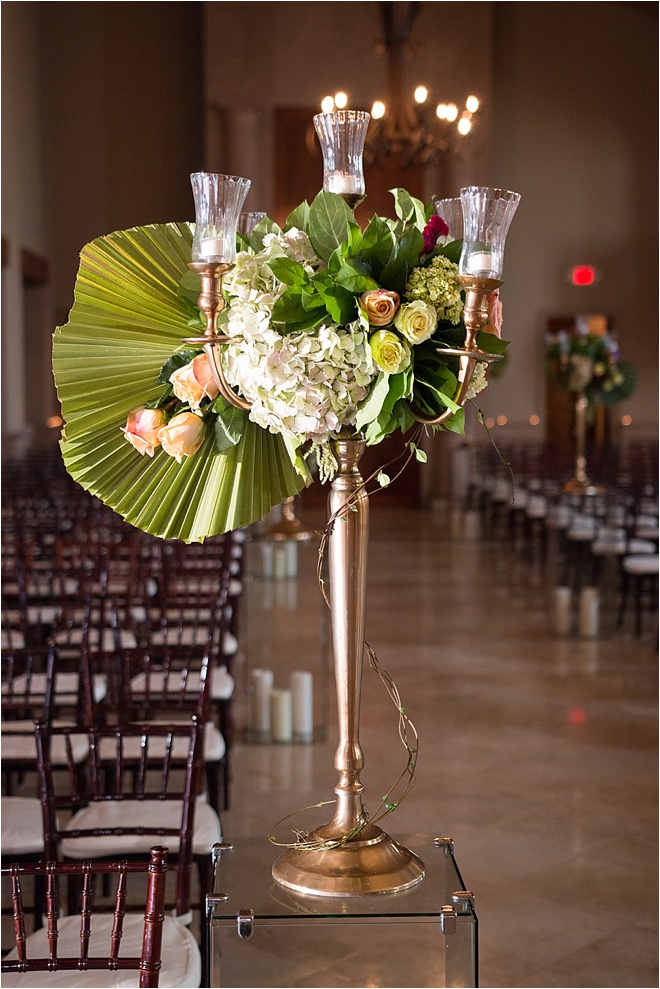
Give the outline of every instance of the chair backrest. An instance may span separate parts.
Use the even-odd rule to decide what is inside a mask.
[[[119,702],[118,719],[122,722],[138,722],[196,716],[202,725],[209,719],[210,695],[210,643],[197,646],[168,645],[122,650],[116,657],[119,667],[119,689],[112,692]]]
[[[98,970],[140,970],[140,987],[157,987],[159,980],[168,850],[161,846],[153,846],[148,861],[72,862],[48,861],[18,864],[2,867],[2,875],[10,879],[16,950],[1,961],[1,972],[30,972]],[[82,875],[80,950],[78,957],[58,957],[58,931],[59,903],[58,876]],[[25,918],[21,881],[24,876],[45,877],[48,956],[28,958]],[[116,874],[118,878],[108,955],[99,956],[90,952],[93,877],[98,874]],[[141,956],[120,957],[120,946],[125,922],[128,873],[147,873],[147,888]]]
[[[50,726],[39,722],[36,727],[37,756],[46,858],[61,858],[61,845],[78,839],[103,838],[105,848],[111,838],[148,837],[166,841],[173,857],[178,844],[176,908],[177,914],[184,915],[190,911],[190,877],[192,866],[195,811],[203,774],[203,726],[193,717],[188,724],[149,723],[106,726]],[[66,772],[59,771],[56,787],[51,754],[53,743],[63,737],[67,760]],[[83,734],[88,738],[89,755],[84,767],[75,761],[72,739]],[[165,825],[157,807],[168,801],[176,802],[175,816]],[[153,802],[148,821],[140,816],[139,823],[131,823],[131,812],[147,802]],[[94,827],[82,826],[77,818],[78,813],[95,806]],[[126,809],[125,815],[115,813],[111,820],[102,818],[111,803]],[[56,812],[62,807],[73,808],[74,815],[63,825]]]
[[[2,669],[0,695],[0,702],[3,721],[30,720],[51,721],[54,714],[54,674],[57,663],[57,649],[23,649],[4,649],[2,653]]]

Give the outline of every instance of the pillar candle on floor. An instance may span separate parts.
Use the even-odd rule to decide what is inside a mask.
[[[254,669],[251,673],[252,690],[250,710],[250,729],[258,735],[271,735],[271,707],[270,696],[273,686],[274,676],[272,671],[263,669]]]
[[[566,586],[559,586],[555,588],[554,605],[554,627],[556,632],[560,635],[569,635],[571,623],[571,589]]]
[[[313,678],[311,672],[305,671],[293,671],[290,679],[292,698],[292,724],[294,739],[302,741],[311,742],[313,735]]]
[[[292,696],[290,690],[275,689],[270,692],[272,734],[274,742],[290,742],[292,739]]]
[[[580,636],[588,638],[593,638],[598,635],[599,627],[599,595],[597,587],[584,587],[581,592],[580,598],[579,619],[579,624]]]

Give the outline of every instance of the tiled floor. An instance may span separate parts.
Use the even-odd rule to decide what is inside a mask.
[[[480,985],[487,987],[658,986],[657,819],[657,619],[653,615],[642,640],[635,640],[629,621],[620,632],[614,628],[614,589],[604,598],[599,639],[558,638],[551,629],[552,566],[540,571],[503,543],[450,534],[446,513],[374,508],[371,514],[367,638],[396,682],[421,737],[416,786],[386,826],[391,835],[417,832],[452,836],[465,883],[476,893],[480,944]],[[316,584],[314,550],[300,553],[298,579],[263,579],[260,544],[250,544],[245,649],[238,670],[240,716],[250,666],[269,667],[284,686],[289,669],[314,670],[318,721],[321,717],[323,607]],[[232,809],[222,817],[227,836],[265,836],[279,819],[300,807],[333,797],[336,735],[333,690],[330,683],[328,740],[305,746],[238,744],[235,749]],[[365,755],[366,804],[372,808],[401,771],[403,756],[397,737],[396,714],[377,677],[365,669],[362,699],[361,740]],[[338,982],[331,955],[319,960],[324,986],[353,985],[422,986],[431,961],[423,950],[397,975],[399,953],[390,933],[383,945],[383,972],[368,982]],[[323,516],[310,514],[304,521],[319,526]],[[324,807],[317,824],[331,816]]]

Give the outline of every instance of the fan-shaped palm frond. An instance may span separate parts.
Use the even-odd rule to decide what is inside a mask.
[[[82,250],[74,302],[67,324],[55,331],[52,363],[65,424],[61,446],[65,464],[73,478],[138,528],[158,536],[195,541],[259,520],[272,506],[301,491],[306,481],[295,469],[282,438],[249,421],[238,444],[220,454],[210,434],[198,452],[179,463],[159,448],[153,458],[142,457],[125,439],[120,429],[133,409],[159,397],[163,386],[155,382],[161,367],[191,332],[187,324],[195,312],[179,286],[191,256],[193,231],[189,225],[172,223],[119,231],[91,242]]]

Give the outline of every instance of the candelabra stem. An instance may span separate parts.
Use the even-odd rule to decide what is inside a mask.
[[[586,469],[586,415],[588,407],[588,398],[582,391],[577,397],[575,403],[575,476],[563,487],[566,493],[589,495],[597,494],[599,490],[588,477]]]
[[[335,790],[337,798],[333,820],[315,830],[309,839],[314,848],[292,848],[277,860],[273,867],[273,877],[283,885],[299,892],[330,896],[353,896],[402,890],[424,878],[424,865],[416,856],[366,820],[362,798],[363,788],[360,778],[364,760],[359,738],[361,685],[364,646],[369,503],[358,466],[365,442],[346,431],[332,444],[339,467],[329,497],[330,532],[328,546],[332,637],[338,710],[339,740],[334,764],[339,777]]]

